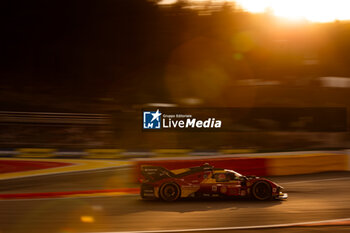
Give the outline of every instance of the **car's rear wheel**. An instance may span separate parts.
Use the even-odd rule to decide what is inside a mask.
[[[272,197],[272,192],[270,184],[264,181],[259,181],[255,183],[252,188],[252,194],[254,198],[261,201],[270,200]]]
[[[180,189],[178,185],[173,183],[167,183],[162,186],[160,190],[160,198],[165,201],[176,201],[180,196]]]

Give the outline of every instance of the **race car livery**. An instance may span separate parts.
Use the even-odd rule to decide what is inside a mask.
[[[141,167],[142,182],[140,192],[142,198],[157,198],[166,201],[174,201],[180,198],[209,196],[216,197],[251,197],[261,201],[274,199],[283,200],[288,198],[287,194],[282,192],[283,187],[267,179],[254,176],[244,176],[232,170],[216,168],[207,164],[201,166],[174,170],[169,170],[159,166],[155,166],[145,165]]]

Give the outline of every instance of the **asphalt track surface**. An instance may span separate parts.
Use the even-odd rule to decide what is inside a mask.
[[[350,232],[349,221],[326,226],[305,226],[259,229],[238,229],[234,227],[251,226],[262,226],[280,224],[350,218],[350,173],[345,172],[321,173],[320,174],[278,177],[272,179],[285,187],[290,197],[287,201],[274,201],[262,202],[246,200],[227,200],[213,199],[195,200],[189,199],[171,203],[166,203],[158,201],[143,201],[136,195],[109,197],[89,197],[46,199],[16,200],[0,200],[0,233],[25,232],[48,232],[68,233],[79,232],[129,232],[133,231],[168,232],[195,229],[189,232],[242,232],[246,233],[267,232],[288,232],[292,233],[307,232]],[[69,174],[13,180],[9,183],[0,183],[2,193],[81,190],[101,188],[109,188],[114,185],[123,185],[120,180],[128,178],[124,171],[110,170],[97,172]]]

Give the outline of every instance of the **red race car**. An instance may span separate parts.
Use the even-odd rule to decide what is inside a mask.
[[[209,196],[212,197],[250,197],[262,201],[275,199],[280,200],[288,199],[288,194],[280,192],[283,188],[279,185],[267,179],[254,176],[244,176],[232,170],[216,168],[207,164],[201,166],[175,170],[168,170],[159,166],[153,166],[147,165],[141,166],[141,173],[144,179],[142,181],[140,194],[142,198],[159,198],[165,201],[174,201],[180,198]]]

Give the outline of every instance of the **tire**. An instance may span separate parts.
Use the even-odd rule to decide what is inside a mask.
[[[259,181],[255,183],[252,188],[252,194],[255,199],[261,201],[271,200],[272,198],[272,192],[270,184],[265,181]]]
[[[162,185],[159,194],[160,198],[164,201],[166,201],[170,202],[178,200],[180,197],[180,189],[178,185],[174,183],[169,183]]]

